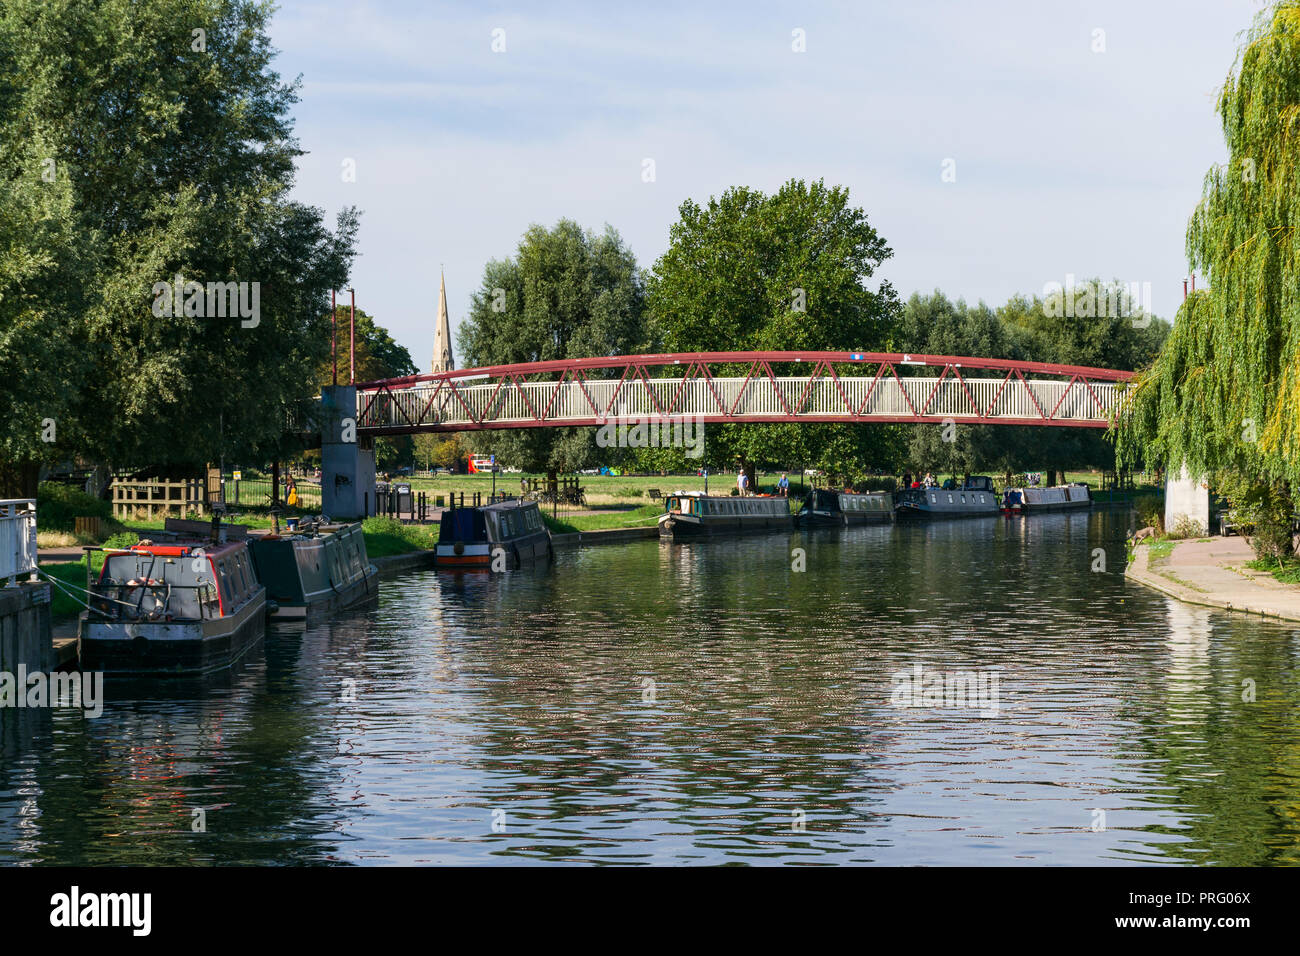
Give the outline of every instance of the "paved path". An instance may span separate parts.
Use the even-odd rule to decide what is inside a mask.
[[[1283,584],[1267,573],[1253,570],[1244,565],[1256,557],[1247,540],[1234,536],[1176,542],[1172,554],[1151,562],[1148,547],[1140,544],[1135,550],[1135,558],[1126,569],[1127,577],[1186,602],[1300,622],[1300,586]]]

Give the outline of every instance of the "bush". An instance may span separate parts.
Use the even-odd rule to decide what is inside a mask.
[[[99,517],[105,521],[112,521],[111,504],[94,497],[75,487],[55,482],[44,482],[37,489],[37,519],[39,530],[71,532],[75,530],[75,517]]]
[[[1216,480],[1221,492],[1233,503],[1229,519],[1239,526],[1250,526],[1254,529],[1249,541],[1259,559],[1271,559],[1280,563],[1294,554],[1292,534],[1292,516],[1296,507],[1285,483],[1258,480],[1236,473],[1223,473]]]
[[[1138,505],[1139,527],[1153,527],[1159,535],[1165,534],[1164,521],[1164,513],[1162,505],[1158,500]]]
[[[1166,531],[1166,537],[1170,539],[1183,539],[1205,537],[1206,529],[1187,515],[1180,514],[1172,527]]]

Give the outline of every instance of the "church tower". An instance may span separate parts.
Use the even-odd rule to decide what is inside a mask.
[[[455,368],[452,350],[445,286],[445,280],[440,271],[440,292],[431,371],[435,373],[450,371]]]

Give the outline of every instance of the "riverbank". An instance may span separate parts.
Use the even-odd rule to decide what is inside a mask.
[[[1130,579],[1188,603],[1292,621],[1300,621],[1300,587],[1279,583],[1271,574],[1250,568],[1248,564],[1256,557],[1246,538],[1234,536],[1162,542],[1155,546],[1142,544],[1134,548],[1134,556],[1124,573]]]

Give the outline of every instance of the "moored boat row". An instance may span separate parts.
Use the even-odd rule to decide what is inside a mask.
[[[79,658],[83,669],[129,676],[205,676],[233,666],[263,637],[268,616],[300,620],[356,605],[377,593],[378,571],[368,560],[361,525],[307,521],[291,532],[215,543],[196,540],[159,543],[144,539],[133,547],[106,549],[99,575],[87,581],[88,606],[79,621]]]
[[[1092,504],[1087,485],[1072,485],[1049,488],[1009,489],[1001,498],[989,476],[968,476],[962,481],[951,480],[941,485],[914,486],[895,492],[858,493],[817,488],[808,493],[797,512],[790,515],[788,499],[774,496],[711,496],[694,492],[679,492],[666,497],[664,513],[658,518],[660,537],[668,539],[696,537],[713,534],[773,530],[792,527],[842,526],[849,524],[996,516],[1002,513],[1012,514],[1088,507]],[[1007,509],[1010,501],[1015,501],[1015,510]]]

